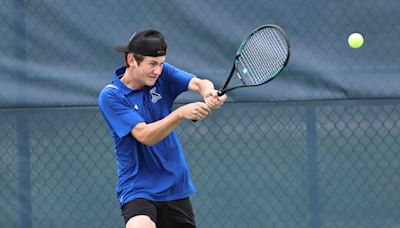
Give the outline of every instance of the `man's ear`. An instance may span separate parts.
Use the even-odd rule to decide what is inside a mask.
[[[137,63],[135,59],[133,54],[131,53],[129,53],[127,57],[127,62],[130,67],[135,66],[137,66]]]

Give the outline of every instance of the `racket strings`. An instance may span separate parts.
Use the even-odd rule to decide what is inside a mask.
[[[243,47],[236,63],[237,68],[240,78],[245,85],[257,85],[265,82],[276,76],[284,66],[288,55],[288,51],[289,47],[285,37],[284,36],[281,31],[273,27],[266,27],[253,34],[247,41]]]
[[[256,34],[250,41],[248,48],[248,53],[249,59],[256,61],[247,61],[251,67],[248,69],[254,69],[252,73],[249,78],[250,82],[248,83],[256,84],[264,81],[269,79],[275,75],[280,69],[283,64],[283,61],[279,61],[280,57],[286,54],[282,52],[281,43],[279,38],[279,34],[275,33],[271,30],[262,30],[265,32],[260,32]]]
[[[264,29],[253,36],[249,41],[246,49],[244,49],[245,56],[249,57],[242,60],[252,60],[250,61],[244,61],[245,65],[249,65],[248,69],[252,69],[249,73],[249,77],[245,77],[250,80],[246,82],[252,84],[257,84],[264,81],[269,79],[275,75],[280,69],[283,64],[283,60],[281,65],[278,57],[286,55],[282,52],[282,48],[276,48],[281,46],[282,43],[279,38],[279,33],[277,33],[273,30],[269,29]]]

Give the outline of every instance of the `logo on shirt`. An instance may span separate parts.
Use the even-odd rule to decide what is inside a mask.
[[[134,107],[135,110],[138,110],[139,108],[137,104],[135,104]]]
[[[153,103],[155,104],[158,100],[162,99],[162,98],[161,94],[157,93],[156,91],[156,87],[152,88],[150,91],[152,104]]]

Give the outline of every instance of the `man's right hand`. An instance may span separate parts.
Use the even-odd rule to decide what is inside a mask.
[[[206,103],[202,102],[194,102],[196,103],[192,103],[184,105],[177,109],[179,114],[181,118],[184,118],[190,120],[201,120],[211,113],[211,109]]]

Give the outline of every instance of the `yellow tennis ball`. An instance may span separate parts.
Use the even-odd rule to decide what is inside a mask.
[[[352,33],[348,38],[348,43],[351,48],[359,48],[363,45],[364,41],[364,40],[363,36],[359,33]]]

